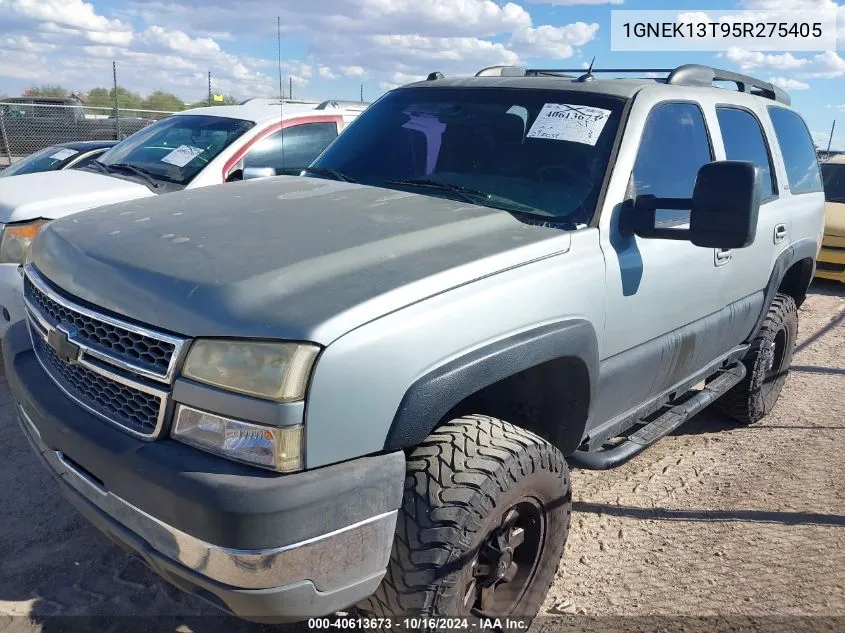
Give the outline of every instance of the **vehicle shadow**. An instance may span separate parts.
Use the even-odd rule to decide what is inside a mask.
[[[717,510],[673,509],[658,507],[651,508],[583,502],[575,501],[572,505],[573,512],[581,512],[629,518],[659,520],[705,522],[739,522],[772,523],[787,525],[808,525],[845,527],[845,515],[814,513],[759,510]]]

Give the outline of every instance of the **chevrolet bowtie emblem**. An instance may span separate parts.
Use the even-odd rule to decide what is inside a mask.
[[[80,352],[80,347],[69,340],[69,333],[61,329],[52,329],[48,331],[47,339],[47,343],[53,350],[58,358],[64,362],[68,363],[72,363],[78,360]]]

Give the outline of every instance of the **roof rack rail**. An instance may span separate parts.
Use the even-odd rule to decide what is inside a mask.
[[[787,105],[791,105],[791,99],[785,91],[772,83],[763,81],[750,76],[734,72],[697,64],[688,64],[673,68],[592,68],[587,75],[582,74],[587,70],[583,68],[526,68],[511,66],[494,66],[482,69],[474,76],[479,77],[499,76],[503,77],[552,75],[565,78],[585,80],[597,73],[635,74],[656,73],[667,73],[666,84],[677,85],[710,87],[715,82],[727,82],[734,83],[739,91],[764,97]]]
[[[665,82],[672,85],[705,86],[712,86],[713,82],[724,81],[734,83],[739,91],[761,96],[787,105],[791,105],[791,99],[785,91],[772,83],[763,81],[743,74],[696,64],[690,64],[677,67],[671,72]]]
[[[330,108],[343,109],[341,108],[364,107],[369,106],[371,102],[355,101],[347,101],[331,99],[322,102],[317,105],[315,109],[318,110],[324,110]]]

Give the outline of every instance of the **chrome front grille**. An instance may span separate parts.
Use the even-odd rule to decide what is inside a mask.
[[[28,321],[36,355],[47,373],[66,395],[93,413],[137,437],[148,440],[156,439],[164,425],[175,369],[184,348],[185,340],[124,321],[85,306],[54,289],[30,264],[25,268],[24,293]]]
[[[67,363],[62,361],[41,337],[35,337],[34,344],[36,352],[50,375],[66,393],[73,394],[74,398],[82,401],[101,416],[124,427],[145,435],[154,435],[157,431],[159,416],[164,414],[163,408],[165,401],[163,396],[143,392],[115,381],[75,363]]]
[[[80,312],[59,303],[35,286],[29,276],[24,281],[24,294],[29,302],[47,322],[54,326],[60,324],[74,329],[75,337],[103,354],[110,355],[128,364],[136,364],[148,371],[165,378],[175,351],[175,343],[160,340],[135,332]]]

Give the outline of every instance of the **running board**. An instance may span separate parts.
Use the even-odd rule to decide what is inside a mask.
[[[716,377],[702,389],[686,400],[673,406],[651,422],[639,421],[643,426],[625,439],[621,444],[609,449],[591,452],[577,450],[568,458],[572,463],[582,468],[596,470],[602,470],[614,468],[628,461],[662,438],[674,431],[742,380],[747,373],[744,363],[738,362],[718,371]]]

